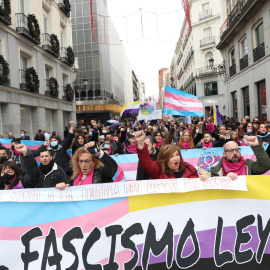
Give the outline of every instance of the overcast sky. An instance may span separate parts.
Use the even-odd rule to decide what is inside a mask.
[[[141,80],[145,81],[146,87],[146,96],[158,95],[158,70],[165,67],[169,68],[170,66],[184,17],[184,12],[182,7],[181,0],[107,0],[108,8],[124,46],[126,52],[130,61],[132,68]],[[141,8],[145,10],[153,12],[154,13],[143,12],[143,22],[141,25],[141,13],[137,12],[130,16],[128,16],[128,24],[124,23],[124,19],[119,17],[134,13]],[[143,26],[144,39],[141,39],[142,33],[142,24]],[[148,39],[159,40],[161,41],[153,41]],[[157,17],[153,13],[159,14]],[[157,30],[157,24],[158,26],[158,33]]]

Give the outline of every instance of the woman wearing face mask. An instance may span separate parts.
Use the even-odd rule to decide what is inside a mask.
[[[248,146],[248,143],[246,139],[249,137],[248,135],[244,133],[245,134],[242,134],[241,146]]]
[[[246,132],[249,136],[253,136],[256,135],[254,131],[253,124],[250,122],[249,122],[246,127],[245,134]]]
[[[72,155],[74,155],[77,149],[83,146],[88,142],[86,137],[84,135],[80,134],[75,138],[75,139],[72,146]]]
[[[158,156],[156,161],[153,161],[150,156],[147,144],[144,143],[146,137],[143,131],[136,132],[136,139],[138,144],[137,151],[140,165],[144,171],[148,174],[151,179],[158,179],[181,178],[199,178],[196,168],[183,160],[179,147],[175,145],[165,145],[161,148]]]
[[[267,131],[267,128],[265,124],[260,124],[257,136],[259,143],[263,145],[268,145],[270,142],[270,132]]]
[[[69,161],[70,159],[67,153],[67,151],[70,147],[73,139],[74,125],[75,125],[73,121],[70,121],[70,127],[69,132],[67,136],[62,143],[63,144],[60,144],[57,136],[52,135],[50,138],[49,143],[50,143],[47,149],[50,151],[51,155],[53,158],[54,162],[64,170],[68,178],[72,174],[72,170],[69,166]]]
[[[16,151],[22,154],[22,158],[24,162],[26,169],[26,174],[22,171],[18,165],[13,161],[7,161],[2,164],[0,168],[0,189],[3,190],[14,189],[31,188],[35,188],[37,184],[39,178],[40,172],[36,161],[31,151],[27,149],[25,145],[21,144],[17,144],[15,147]]]

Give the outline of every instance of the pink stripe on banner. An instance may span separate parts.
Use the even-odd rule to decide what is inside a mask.
[[[167,97],[178,101],[189,102],[197,103],[201,104],[201,101],[198,99],[194,98],[184,97],[180,95],[178,95],[165,91],[165,97]]]
[[[123,270],[125,269],[124,267],[124,263],[130,260],[132,257],[133,256],[131,251],[129,250],[124,250],[118,253],[116,253],[115,258],[115,262],[116,260],[119,265],[119,270]],[[107,259],[104,259],[99,262],[98,263],[103,265],[108,263],[108,259],[110,258],[105,258]]]
[[[176,105],[165,102],[164,101],[163,107],[169,109],[181,111],[194,111],[203,112],[203,108],[201,107],[188,107]],[[181,102],[180,100],[179,103]]]
[[[137,167],[138,163],[136,162],[133,162],[129,163],[119,163],[118,166],[120,166],[124,172],[127,171],[137,171]]]
[[[83,233],[89,233],[96,225],[100,228],[112,223],[129,213],[129,209],[128,198],[121,201],[91,213],[76,217],[49,223],[34,226],[14,227],[0,227],[0,240],[15,240],[17,241],[21,239],[21,236],[34,227],[39,226],[43,232],[43,237],[38,239],[44,239],[48,234],[51,227],[55,229],[58,237],[62,237],[65,233],[73,227],[80,226],[82,229]],[[117,211],[114,210],[117,209]]]

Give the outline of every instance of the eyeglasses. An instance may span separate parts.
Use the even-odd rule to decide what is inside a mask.
[[[234,153],[234,150],[237,154],[238,153],[242,150],[240,148],[237,148],[233,149],[229,149],[224,151],[227,152],[230,154]]]
[[[85,163],[86,164],[91,164],[89,163],[93,160],[79,160],[80,165],[81,164]]]

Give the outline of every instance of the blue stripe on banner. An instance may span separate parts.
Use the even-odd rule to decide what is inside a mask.
[[[21,143],[25,144],[27,146],[34,146],[44,144],[44,141],[39,141],[25,140],[21,140]],[[1,138],[0,139],[0,143],[5,144],[11,144],[11,139]]]
[[[175,110],[164,108],[163,110],[163,114],[173,115],[186,116],[192,116],[203,117],[203,112],[194,111],[190,112],[192,111],[181,111]]]
[[[179,96],[191,98],[198,99],[198,97],[188,93],[181,90],[177,89],[167,86],[165,86],[165,91],[169,92],[176,95],[180,95]]]
[[[123,198],[105,199],[103,200],[85,201],[57,202],[53,203],[34,203],[4,202],[0,202],[1,209],[1,213],[0,226],[11,227],[31,226],[53,222],[76,217],[90,213],[106,207],[126,199],[124,196]]]

